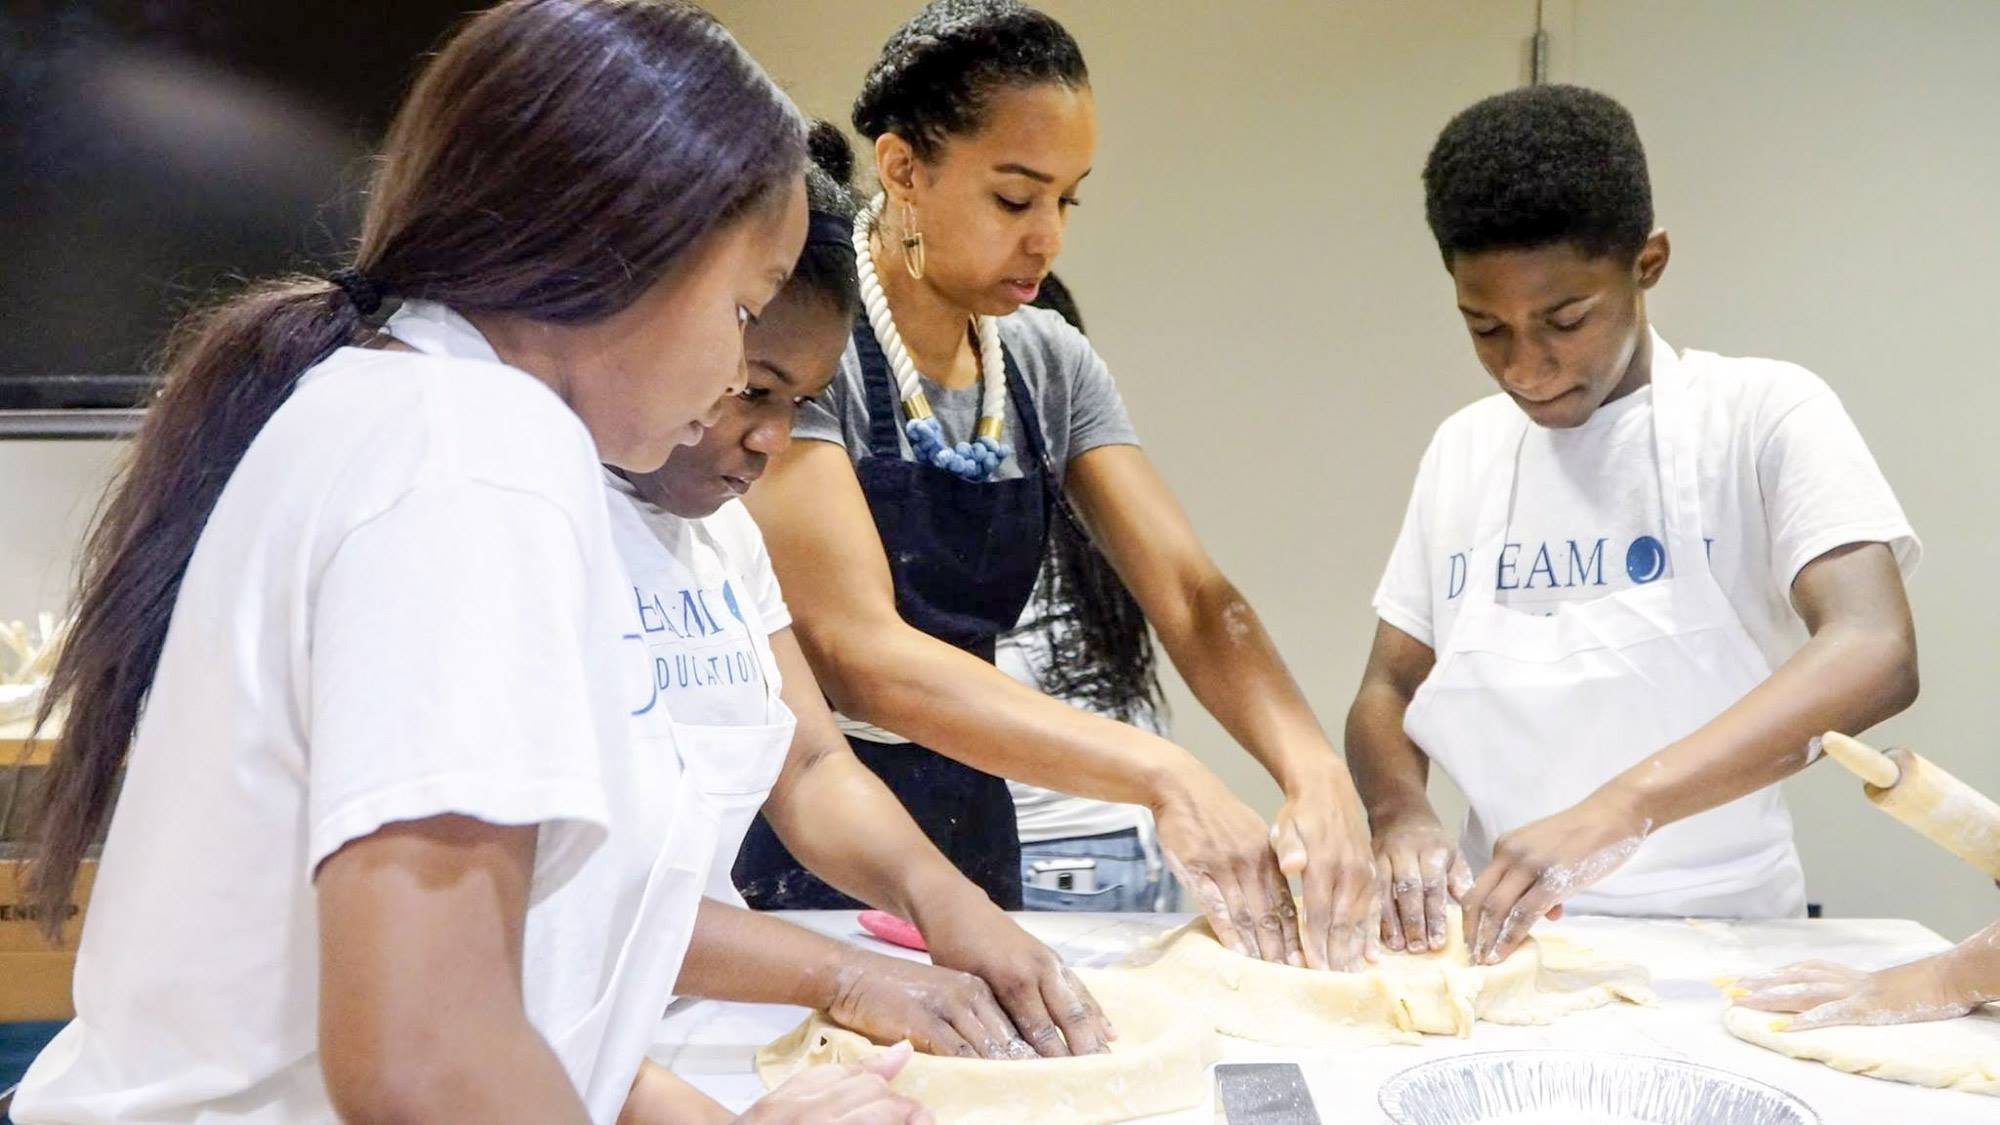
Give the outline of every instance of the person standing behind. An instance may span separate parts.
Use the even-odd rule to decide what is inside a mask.
[[[1378,927],[1375,872],[1353,783],[1247,600],[1221,572],[1136,440],[1106,365],[1085,340],[1053,314],[1025,307],[1062,250],[1065,226],[1097,151],[1094,100],[1080,49],[1060,23],[1015,0],[935,0],[890,37],[855,103],[854,125],[871,143],[883,196],[857,226],[855,245],[867,311],[830,393],[801,414],[794,441],[747,501],[762,528],[808,658],[848,725],[857,755],[889,785],[941,849],[1006,909],[1022,904],[1019,838],[1004,778],[1153,807],[1167,855],[1223,943],[1253,957],[1349,969],[1370,956]],[[1051,527],[1070,518],[1069,508],[1110,561],[1197,696],[1281,784],[1287,799],[1271,826],[1185,749],[1130,726],[1082,712],[1017,684],[991,666],[996,636],[1016,623],[1033,589]],[[816,881],[762,823],[752,828],[735,873],[747,901],[768,908],[849,906],[854,901]],[[1303,921],[1286,876],[1302,881]]]

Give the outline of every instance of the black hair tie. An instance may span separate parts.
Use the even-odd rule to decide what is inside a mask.
[[[328,277],[328,281],[342,291],[363,317],[371,316],[379,310],[384,300],[383,289],[357,269],[349,267],[334,271]]]

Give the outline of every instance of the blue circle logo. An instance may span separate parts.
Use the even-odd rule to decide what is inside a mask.
[[[726,579],[722,591],[726,606],[739,623],[747,624],[744,618],[731,584]]]
[[[1661,542],[1650,536],[1641,536],[1632,542],[1626,554],[1626,573],[1635,584],[1647,584],[1659,579],[1665,570],[1666,554]]]

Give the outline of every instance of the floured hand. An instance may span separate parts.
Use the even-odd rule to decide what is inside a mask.
[[[1208,920],[1222,945],[1245,955],[1301,967],[1305,964],[1293,895],[1272,846],[1269,828],[1253,810],[1212,775],[1198,768],[1187,775],[1175,796],[1154,806],[1159,840],[1171,869]]]
[[[1301,786],[1299,792],[1288,796],[1271,829],[1271,841],[1282,874],[1299,878],[1304,907],[1299,936],[1306,968],[1350,971],[1361,969],[1379,956],[1380,905],[1377,871],[1372,857],[1366,819],[1349,785],[1316,779]]]
[[[927,1054],[996,1059],[1037,1058],[1035,1050],[1024,1040],[983,979],[972,974],[893,957],[858,953],[839,968],[826,1012],[837,1023],[882,1043],[906,1038]]]
[[[1033,1049],[1028,1056],[1056,1057],[1102,1053],[1116,1033],[1094,998],[1049,946],[1030,935],[982,894],[975,892],[967,900],[924,913],[919,922],[934,964],[972,974],[983,981],[1020,1035]]]
[[[741,1125],[809,1125],[836,1120],[854,1125],[930,1125],[933,1117],[913,1100],[891,1093],[889,1083],[912,1058],[912,1046],[905,1041],[852,1065],[821,1065],[801,1072],[758,1101],[736,1121]]]
[[[1541,918],[1558,918],[1565,900],[1611,874],[1636,852],[1653,825],[1631,806],[1600,791],[1575,806],[1502,835],[1495,844],[1494,857],[1464,899],[1466,936],[1474,964],[1496,964],[1512,952]]]
[[[1474,882],[1462,855],[1429,808],[1380,824],[1372,839],[1376,865],[1381,874],[1381,940],[1392,951],[1418,953],[1445,948],[1447,940],[1447,901],[1465,899]]]
[[[1822,960],[1808,960],[1734,982],[1726,989],[1737,1006],[1797,1015],[1772,1027],[1779,1031],[1802,1031],[1837,1025],[1882,1025],[1959,1018],[2000,994],[2000,924],[1995,924],[1944,954],[1873,972]]]

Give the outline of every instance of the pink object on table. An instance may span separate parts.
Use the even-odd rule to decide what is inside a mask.
[[[912,923],[891,914],[877,910],[867,910],[858,914],[858,921],[862,928],[879,939],[892,944],[919,951],[927,951],[927,945],[921,933]]]

